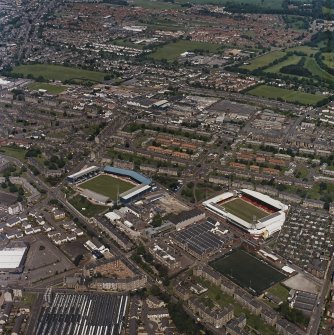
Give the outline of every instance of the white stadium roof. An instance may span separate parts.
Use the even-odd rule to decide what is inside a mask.
[[[121,194],[120,197],[124,200],[128,200],[135,196],[140,194],[145,191],[151,188],[151,186],[149,185],[139,185]]]
[[[89,167],[79,171],[79,172],[73,174],[67,177],[72,179],[74,178],[78,178],[87,174],[95,171],[99,169],[100,168],[96,166],[93,166]]]
[[[259,192],[247,189],[241,189],[241,193],[242,192],[260,200],[272,206],[281,210],[287,210],[288,208],[288,206],[279,201],[276,200],[266,195]]]
[[[0,269],[14,269],[19,267],[21,263],[23,257],[27,248],[28,247],[16,247],[14,248],[5,248],[1,250],[0,251]]]

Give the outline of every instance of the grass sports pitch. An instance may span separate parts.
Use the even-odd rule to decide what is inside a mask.
[[[210,264],[214,269],[230,279],[243,288],[249,289],[257,294],[259,294],[276,283],[285,279],[286,278],[281,272],[259,260],[259,259],[240,249],[237,249],[228,255],[214,261]]]
[[[113,200],[117,200],[117,191],[120,194],[129,190],[135,187],[135,185],[131,183],[121,179],[107,175],[100,175],[91,179],[79,185],[79,187],[83,189],[87,189],[97,193],[101,194],[110,198]]]
[[[249,223],[253,223],[253,219],[255,216],[257,220],[261,219],[269,215],[268,213],[261,209],[241,199],[237,198],[226,203],[218,205],[220,206],[230,213]]]

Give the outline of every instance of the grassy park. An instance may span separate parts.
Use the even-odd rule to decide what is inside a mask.
[[[281,88],[273,86],[264,85],[260,85],[253,89],[252,89],[246,93],[256,96],[273,99],[281,99],[286,102],[296,103],[303,105],[311,105],[313,106],[325,99],[326,97],[322,95],[308,93]]]
[[[191,52],[198,50],[209,53],[213,53],[218,52],[221,48],[221,46],[217,44],[206,42],[201,42],[186,40],[177,40],[179,41],[169,43],[158,48],[152,53],[150,55],[153,59],[158,60],[166,59],[168,61],[172,61],[179,57],[183,53],[187,51]]]
[[[282,51],[275,51],[260,56],[255,58],[247,64],[241,66],[242,69],[244,69],[252,71],[257,69],[263,67],[270,65],[273,61],[277,60],[283,57],[286,53]]]
[[[98,205],[93,204],[84,197],[80,195],[77,195],[69,199],[69,203],[74,207],[81,213],[87,217],[92,217],[101,213],[107,209],[109,207]]]
[[[61,81],[70,80],[74,80],[79,83],[85,81],[89,81],[102,82],[104,79],[105,73],[101,72],[93,71],[59,65],[45,64],[31,64],[27,65],[20,65],[15,67],[12,71],[12,73],[21,75],[26,78],[29,74],[35,78],[42,77],[46,80],[57,80]]]
[[[43,90],[47,90],[48,93],[53,94],[59,94],[65,91],[66,87],[62,86],[54,85],[46,83],[35,82],[28,85],[28,88],[31,90],[38,90],[42,89]]]

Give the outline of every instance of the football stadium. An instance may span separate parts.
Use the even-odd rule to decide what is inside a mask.
[[[279,231],[284,223],[288,206],[268,196],[258,192],[246,189],[242,189],[236,191],[223,193],[204,202],[203,205],[209,210],[225,219],[229,222],[243,230],[251,234],[256,238],[267,238],[276,232]]]
[[[78,173],[68,176],[67,179],[83,196],[92,201],[99,204],[107,204],[111,205],[114,203],[128,203],[150,190],[152,180],[141,174],[131,170],[118,168],[107,166],[101,169],[95,166],[79,171]]]

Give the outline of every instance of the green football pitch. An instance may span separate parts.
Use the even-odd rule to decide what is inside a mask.
[[[210,264],[214,269],[230,279],[240,286],[250,290],[254,293],[259,294],[276,283],[286,278],[284,275],[273,267],[269,265],[252,255],[240,249],[237,249],[228,255],[214,261]]]
[[[100,175],[91,179],[79,185],[80,188],[85,189],[101,194],[110,198],[113,200],[117,200],[117,193],[121,194],[122,193],[127,191],[135,187],[135,185],[129,182],[122,180],[118,178],[107,175]]]
[[[241,199],[238,198],[223,204],[219,204],[219,206],[223,207],[226,211],[232,214],[249,223],[252,223],[254,218],[257,220],[261,219],[269,215],[268,213],[261,209]]]

